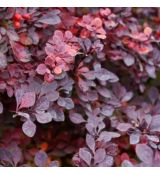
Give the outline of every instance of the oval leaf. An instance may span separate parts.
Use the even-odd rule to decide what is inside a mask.
[[[85,121],[82,116],[83,115],[81,115],[78,113],[71,113],[69,116],[70,119],[74,124],[78,124],[86,122]]]
[[[139,159],[143,162],[147,164],[151,164],[153,160],[153,152],[151,148],[145,144],[138,144],[136,147],[136,153]]]
[[[0,101],[0,114],[3,113],[3,105]]]
[[[41,151],[37,152],[34,159],[34,164],[35,162],[36,166],[41,167],[43,167],[47,165],[48,156],[47,155],[44,151]]]
[[[42,113],[37,113],[36,116],[36,118],[38,122],[43,124],[51,122],[53,118],[52,119],[52,115],[48,112],[40,112]]]
[[[23,123],[22,128],[23,132],[29,137],[33,137],[36,131],[36,126],[31,120],[27,120],[27,121]]]
[[[94,136],[92,136],[89,134],[87,134],[86,139],[87,146],[92,150],[93,153],[95,150],[95,141],[93,137]]]
[[[90,165],[91,163],[91,161],[92,157],[90,152],[89,152],[84,148],[80,148],[79,153],[80,158],[86,163],[88,164],[86,165]]]
[[[27,108],[32,107],[35,103],[36,97],[35,92],[26,92],[23,96],[21,100],[21,103],[19,109],[23,108]]]
[[[101,162],[105,159],[106,155],[106,153],[104,149],[100,148],[101,149],[96,150],[94,157],[94,163],[96,164]]]

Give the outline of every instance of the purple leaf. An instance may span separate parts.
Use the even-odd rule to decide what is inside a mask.
[[[112,92],[106,88],[102,87],[98,87],[100,88],[97,88],[99,94],[104,97],[107,98],[111,98],[112,96]]]
[[[145,66],[146,71],[151,78],[156,78],[156,72],[154,71],[156,71],[154,66],[148,65]]]
[[[134,106],[130,106],[126,108],[125,107],[124,111],[127,116],[130,120],[134,120],[135,121],[137,119],[138,115],[136,109],[136,107]],[[128,125],[128,124],[127,123],[127,125]],[[127,127],[127,126],[126,125],[126,127]]]
[[[102,81],[106,81],[110,80],[110,82],[117,82],[119,80],[117,76],[111,72],[103,68],[100,69],[95,71],[95,74],[96,78]]]
[[[29,62],[31,58],[31,56],[29,52],[26,47],[25,47],[19,43],[17,42],[10,41],[11,46],[14,54],[17,59],[22,62]]]
[[[70,113],[69,117],[71,121],[75,124],[78,124],[86,122],[85,121],[82,116],[81,114],[77,113]]]
[[[0,69],[2,69],[6,68],[7,64],[7,59],[5,55],[1,52],[0,53]]]
[[[106,105],[102,107],[101,112],[102,114],[109,117],[112,116],[113,112],[114,112],[114,108],[113,107],[109,105]]]
[[[137,145],[136,146],[136,153],[139,159],[143,162],[147,164],[151,164],[153,160],[153,152],[151,148],[145,144],[139,144]]]
[[[21,161],[22,157],[22,153],[21,149],[17,146],[15,145],[11,145],[9,149],[10,152],[12,156],[13,161],[15,166],[17,166],[17,164]]]
[[[121,101],[124,102],[129,102],[127,101],[131,100],[132,96],[133,98],[133,93],[131,92],[127,92],[124,96]]]
[[[129,55],[126,56],[125,55],[123,60],[127,67],[128,66],[132,66],[135,62],[135,58],[133,56]]]
[[[120,84],[121,83],[116,83],[113,87],[113,93],[120,99],[124,97],[126,93],[126,91],[125,87]]]
[[[27,108],[32,107],[35,103],[36,97],[35,92],[26,92],[22,97],[20,107],[19,105],[19,109],[23,108]]]
[[[36,166],[41,167],[45,167],[47,164],[48,157],[46,153],[44,151],[41,151],[37,152],[34,159],[34,164],[35,162]]]
[[[50,17],[46,15],[47,16],[44,16],[38,20],[38,22],[51,25],[55,25],[60,23],[61,21],[60,17],[56,15],[55,15],[51,17]]]
[[[56,81],[53,81],[53,82],[49,84],[45,84],[41,86],[41,93],[40,94],[41,96],[52,92],[52,91],[56,90],[58,85]]]
[[[22,112],[17,112],[16,116],[15,117],[18,115],[26,118],[26,119],[30,119],[30,115],[28,113]]]
[[[114,160],[112,156],[106,155],[105,160],[103,162],[99,163],[98,167],[109,167],[113,166]]]
[[[7,34],[10,40],[15,41],[19,41],[19,37],[17,33],[16,34],[15,30],[7,30]]]
[[[45,73],[49,73],[49,69],[47,68],[45,64],[39,64],[37,68],[36,67],[36,72],[41,75],[44,75]]]
[[[21,100],[24,94],[24,91],[21,87],[20,89],[16,89],[15,91],[15,95],[17,104],[17,108],[20,104],[21,102]]]
[[[129,130],[127,129],[129,129],[133,126],[131,124],[127,123],[119,123],[117,127],[116,128],[120,131],[125,132]]]
[[[94,80],[95,78],[95,76],[94,71],[89,71],[81,74],[87,79],[90,80]]]
[[[80,148],[79,153],[80,158],[88,165],[90,166],[92,157],[91,153],[84,148]]]
[[[128,160],[124,160],[121,165],[123,167],[133,167],[133,164]]]
[[[148,96],[149,98],[153,104],[154,104],[156,100],[157,100],[159,96],[159,92],[157,88],[156,87],[152,87],[149,89]]]
[[[106,155],[105,149],[99,148],[100,149],[96,150],[94,157],[94,164],[100,163],[101,162],[105,159]]]
[[[3,105],[0,101],[0,114],[3,113]]]
[[[96,91],[88,91],[86,94],[88,100],[91,101],[96,101],[98,99],[98,95]]]
[[[46,97],[44,96],[39,99],[38,100],[36,103],[36,108],[35,106],[36,111],[40,112],[38,111],[44,111],[48,109],[49,108],[49,104],[50,104]]]
[[[36,126],[31,120],[27,120],[27,121],[23,123],[22,128],[23,132],[29,137],[33,137],[36,131]]]
[[[65,99],[66,103],[65,108],[69,110],[74,108],[74,103],[71,98],[67,98]]]
[[[86,139],[87,146],[92,150],[93,153],[95,150],[95,141],[93,137],[94,136],[92,136],[89,134],[87,134]]]
[[[134,133],[130,135],[130,144],[135,144],[139,143],[140,139],[140,134],[136,133]]]
[[[12,163],[12,154],[5,148],[0,148],[0,160],[2,161],[6,161],[10,163],[11,165]]]
[[[150,129],[152,132],[156,131],[160,132],[160,115],[157,115],[152,117],[152,121],[150,125]]]
[[[58,108],[55,109],[56,114],[56,118],[54,117],[53,119],[56,121],[64,121],[65,119],[64,113],[62,109]],[[53,115],[51,111],[52,117]],[[55,115],[54,114],[54,116],[55,116]]]
[[[51,161],[51,164],[50,162],[49,167],[59,167],[59,162],[57,161]]]
[[[154,162],[154,166],[159,167],[160,167],[160,154],[159,150],[157,150],[155,151]]]
[[[35,115],[38,122],[44,124],[51,122],[53,118],[51,114],[48,112],[39,112],[41,113],[36,113]]]
[[[66,120],[65,119],[65,117],[62,109],[54,109],[56,110],[52,109],[50,110],[49,111],[52,116],[53,120],[58,122]]]
[[[90,49],[91,49],[92,45],[91,39],[90,41],[87,37],[84,41],[84,45],[82,44],[84,46],[82,46],[85,51],[85,48],[88,53]]]
[[[79,79],[78,84],[80,88],[83,92],[86,92],[89,88],[87,82],[88,81],[85,81],[80,78]]]
[[[60,97],[57,102],[59,106],[60,106],[64,107],[69,110],[70,109],[74,108],[74,104],[71,98],[64,98]]]
[[[108,142],[113,138],[121,137],[120,136],[120,134],[115,132],[102,131],[98,139],[100,141]]]
[[[56,101],[57,99],[58,101],[59,96],[59,92],[55,91],[53,91],[51,92],[46,94],[47,99],[52,102]]]
[[[150,141],[157,142],[157,143],[160,142],[160,140],[158,136],[154,135],[147,135],[147,137]]]
[[[36,33],[34,28],[30,28],[28,31],[28,36],[31,38],[34,45],[37,45],[39,42],[40,37],[39,36],[37,32]]]

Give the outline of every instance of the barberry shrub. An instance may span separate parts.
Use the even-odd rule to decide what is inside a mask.
[[[0,130],[0,166],[32,166],[47,167],[68,166],[91,167],[132,166],[160,166],[160,94],[159,90],[160,84],[160,8],[0,8]]]

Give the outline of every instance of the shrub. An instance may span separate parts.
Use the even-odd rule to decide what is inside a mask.
[[[160,80],[159,76],[160,64],[160,53],[159,44],[160,40],[159,15],[159,8],[0,8],[0,104],[0,136],[1,140],[0,145],[0,166],[78,166],[82,167],[105,166],[160,166],[160,96],[159,92]]]

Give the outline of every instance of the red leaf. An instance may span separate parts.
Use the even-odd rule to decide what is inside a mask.
[[[20,36],[20,42],[25,45],[32,45],[32,39],[26,34],[28,33],[21,33]]]
[[[31,56],[29,52],[26,47],[25,47],[19,43],[18,42],[10,41],[11,46],[14,54],[19,61],[25,62],[29,62],[30,60],[30,56]]]
[[[41,75],[44,75],[46,73],[50,73],[50,71],[46,66],[45,64],[39,64],[36,70],[37,73]]]

